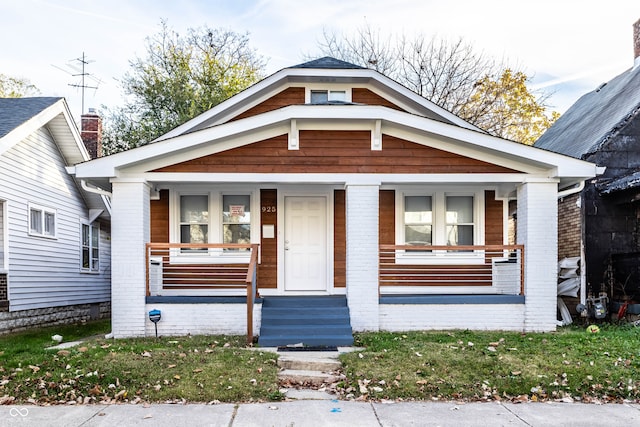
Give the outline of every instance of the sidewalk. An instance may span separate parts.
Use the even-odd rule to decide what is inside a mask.
[[[471,403],[463,404],[451,402],[374,403],[332,400],[299,400],[286,402],[206,405],[202,404],[154,404],[149,406],[125,404],[117,405],[57,406],[46,407],[13,405],[0,407],[0,426],[151,426],[155,427],[206,426],[237,427],[260,426],[304,427],[335,426],[507,426],[571,426],[640,425],[640,404],[609,404],[603,405],[568,403]]]

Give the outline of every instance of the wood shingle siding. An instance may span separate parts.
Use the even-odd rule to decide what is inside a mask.
[[[499,200],[495,200],[495,191],[486,190],[485,193],[485,245],[500,245],[504,244],[504,208],[503,201]]]
[[[169,243],[169,190],[160,190],[160,196],[159,200],[150,200],[150,241],[153,243]]]
[[[371,151],[371,135],[369,131],[300,131],[300,150],[288,150],[287,135],[282,135],[242,147],[233,149],[154,170],[154,172],[238,173],[381,173],[390,174],[413,173],[512,173],[514,170],[386,135],[383,135],[383,149],[379,151]]]
[[[290,105],[297,105],[305,103],[305,89],[302,87],[290,87],[244,112],[233,118],[229,121],[233,121],[260,114]]]
[[[261,235],[260,247],[261,261],[258,267],[258,285],[259,289],[273,289],[277,288],[277,265],[278,261],[277,246],[277,210],[273,209],[277,204],[277,190],[273,189],[262,189],[260,192],[260,206],[261,204],[260,221],[261,227],[266,224],[274,226],[275,238],[263,238]]]
[[[352,88],[352,102],[357,103],[369,105],[377,105],[384,106],[398,110],[402,111],[402,108],[401,108],[377,94],[368,89],[364,88]]]

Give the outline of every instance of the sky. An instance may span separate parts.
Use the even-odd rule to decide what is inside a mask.
[[[550,95],[547,102],[552,109],[562,113],[581,96],[633,66],[632,24],[640,19],[640,0],[303,0],[105,0],[101,1],[73,0],[0,0],[0,73],[14,77],[26,78],[40,90],[39,96],[65,96],[77,121],[82,111],[81,60],[85,54],[86,86],[98,87],[85,89],[84,108],[118,107],[124,102],[119,80],[130,69],[129,61],[145,55],[145,39],[159,32],[161,20],[166,20],[170,28],[184,35],[188,29],[206,26],[249,34],[250,45],[267,60],[267,75],[319,55],[318,44],[325,30],[350,34],[365,24],[389,34],[436,36],[452,40],[461,38],[472,44],[475,50],[512,64],[532,77],[530,89],[543,90]]]

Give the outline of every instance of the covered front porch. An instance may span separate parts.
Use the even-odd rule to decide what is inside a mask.
[[[551,179],[523,183],[517,187],[518,203],[517,244],[427,245],[416,243],[399,245],[386,243],[405,228],[404,215],[396,213],[391,223],[384,211],[397,211],[398,207],[384,203],[390,200],[404,200],[405,194],[415,194],[413,190],[403,193],[376,185],[348,184],[339,189],[334,185],[324,190],[326,205],[323,232],[313,234],[325,242],[322,257],[326,270],[319,273],[327,284],[322,290],[302,290],[296,286],[287,287],[280,283],[288,249],[286,236],[286,192],[277,188],[252,190],[251,212],[261,212],[250,226],[251,243],[173,243],[158,241],[157,204],[162,204],[166,194],[166,222],[161,228],[170,228],[172,214],[179,207],[171,206],[171,192],[155,191],[158,185],[145,182],[113,182],[113,207],[124,219],[113,223],[114,253],[120,253],[119,260],[113,268],[113,298],[121,301],[114,305],[113,326],[115,336],[141,336],[154,334],[154,327],[146,314],[153,309],[161,309],[163,316],[158,330],[167,335],[218,333],[257,335],[261,325],[262,296],[343,295],[347,299],[351,324],[354,331],[468,328],[472,329],[551,330],[555,328],[555,305],[546,300],[555,301],[555,272],[545,267],[555,264],[555,220],[557,183]],[[473,207],[477,214],[469,226],[475,228],[474,241],[485,243],[497,239],[491,236],[492,210],[500,213],[500,240],[506,243],[506,200],[499,200],[483,186]],[[172,200],[180,200],[177,192]],[[131,214],[139,210],[147,214]]]

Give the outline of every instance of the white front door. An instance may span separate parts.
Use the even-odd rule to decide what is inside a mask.
[[[327,197],[317,197],[285,196],[284,271],[285,291],[327,291]]]

